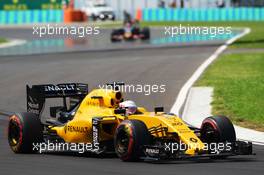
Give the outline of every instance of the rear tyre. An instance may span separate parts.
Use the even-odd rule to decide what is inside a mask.
[[[42,130],[43,132],[43,127],[38,116],[32,113],[28,113],[24,112],[25,113],[17,113],[11,116],[10,116],[9,120],[8,129],[8,140],[11,150],[16,153],[32,153],[37,152],[37,149],[33,150],[33,144],[39,143],[43,141],[43,137]]]
[[[121,29],[116,29],[112,31],[111,36],[111,42],[118,42],[122,40],[118,39],[119,37],[124,35],[124,31]]]
[[[111,42],[116,42],[117,41],[115,37],[117,35],[117,31],[115,30],[113,30],[111,34]]]
[[[143,146],[146,145],[150,144],[151,139],[151,135],[150,135],[146,126],[142,121],[136,120],[125,120],[117,127],[114,140],[114,144],[115,150],[119,158],[124,161],[138,161],[143,154]]]
[[[148,28],[143,28],[142,31],[142,36],[143,34],[142,40],[149,40],[150,38],[150,29]]]

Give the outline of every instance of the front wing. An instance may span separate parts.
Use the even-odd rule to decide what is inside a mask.
[[[212,152],[211,150],[207,151],[198,152],[194,155],[189,155],[184,153],[186,152],[182,151],[179,151],[172,153],[171,150],[165,150],[167,149],[163,146],[154,146],[146,145],[142,148],[145,155],[141,157],[142,160],[147,161],[153,161],[172,160],[170,161],[177,160],[184,160],[202,158],[208,157],[209,158],[225,158],[230,156],[245,155],[255,155],[252,151],[252,143],[250,142],[237,141],[233,143],[231,143],[231,149],[229,150],[225,150],[215,153],[217,152]]]

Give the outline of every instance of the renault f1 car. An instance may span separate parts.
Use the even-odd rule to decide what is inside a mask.
[[[139,39],[144,40],[149,40],[150,38],[150,29],[147,27],[145,27],[141,29],[137,23],[137,22],[132,23],[127,22],[124,27],[119,29],[114,29],[111,34],[111,41],[114,42],[118,42],[123,40],[127,41],[131,41]]]
[[[236,140],[236,134],[233,125],[227,117],[221,116],[208,117],[203,122],[200,128],[195,128],[187,124],[179,117],[173,114],[163,112],[163,107],[156,107],[152,113],[142,107],[138,107],[136,113],[130,115],[126,114],[126,109],[120,108],[118,104],[124,100],[122,92],[117,88],[125,84],[119,83],[108,84],[114,88],[100,89],[95,89],[88,93],[88,85],[77,83],[68,83],[55,85],[51,84],[27,86],[27,112],[21,113],[16,113],[10,116],[8,127],[8,141],[11,149],[16,153],[33,153],[37,152],[33,147],[34,143],[49,142],[76,143],[91,143],[94,149],[93,152],[99,154],[111,152],[115,152],[120,159],[124,161],[128,161],[149,160],[153,161],[164,160],[173,160],[204,157],[221,158],[238,155],[252,155],[252,143],[239,141]],[[43,109],[48,98],[58,98],[62,100],[63,105],[49,107],[49,115],[44,117]],[[215,145],[222,143],[221,149]],[[207,145],[214,144],[214,148]],[[179,149],[179,145],[183,146],[183,149]]]

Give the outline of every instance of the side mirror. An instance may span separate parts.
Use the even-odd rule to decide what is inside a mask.
[[[155,106],[154,111],[156,115],[158,112],[164,112],[164,107],[156,107]]]

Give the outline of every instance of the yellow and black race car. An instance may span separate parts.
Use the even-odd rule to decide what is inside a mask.
[[[119,89],[119,87],[125,84],[119,83],[113,83],[107,85],[114,88],[100,89],[95,89],[88,93],[88,85],[77,83],[69,83],[65,84],[51,85],[53,84],[27,86],[27,112],[23,113],[16,113],[10,116],[8,131],[8,139],[11,149],[16,153],[34,153],[39,151],[35,145],[55,143],[82,144],[90,144],[91,149],[89,151],[99,154],[103,153],[114,152],[124,161],[151,160],[149,161],[164,160],[172,160],[205,157],[222,158],[229,156],[240,155],[252,155],[252,143],[248,142],[237,141],[235,131],[233,126],[229,119],[223,116],[208,117],[203,122],[201,128],[195,128],[188,125],[180,118],[173,114],[163,112],[163,107],[156,107],[152,113],[141,107],[138,107],[135,113],[128,115],[126,109],[119,107],[119,103],[123,101],[123,95]],[[48,116],[43,115],[44,104],[48,98],[57,98],[62,99],[63,105],[50,107]]]

